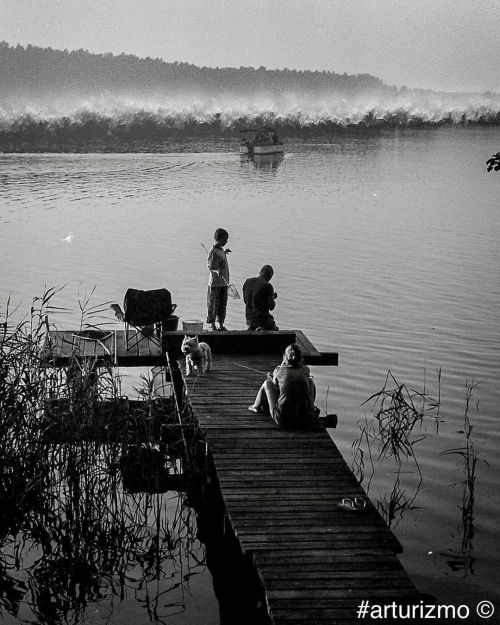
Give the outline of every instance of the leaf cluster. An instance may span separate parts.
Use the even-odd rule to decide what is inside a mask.
[[[500,171],[500,152],[494,154],[491,158],[486,161],[487,169],[488,172],[492,170],[496,171]]]

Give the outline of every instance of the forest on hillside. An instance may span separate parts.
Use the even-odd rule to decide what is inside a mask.
[[[95,93],[105,90],[116,94],[123,93],[164,94],[194,93],[201,92],[207,95],[216,95],[221,91],[249,95],[264,92],[270,94],[289,92],[315,94],[329,92],[350,96],[360,93],[392,91],[396,88],[386,86],[381,80],[368,74],[350,75],[324,71],[268,70],[264,67],[214,68],[202,67],[182,62],[167,63],[158,58],[141,58],[126,54],[114,55],[110,53],[94,54],[82,49],[73,51],[18,45],[14,47],[5,42],[0,42],[0,82],[4,94],[11,92],[33,96],[45,94],[49,89],[56,92],[77,91]]]

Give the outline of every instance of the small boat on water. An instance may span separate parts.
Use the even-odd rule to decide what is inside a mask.
[[[281,154],[284,152],[284,145],[279,139],[275,129],[267,127],[257,129],[242,129],[239,131],[245,134],[241,140],[240,145],[240,153],[251,156],[258,155]]]

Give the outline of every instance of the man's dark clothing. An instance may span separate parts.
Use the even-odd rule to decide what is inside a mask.
[[[250,329],[256,329],[261,326],[264,329],[273,329],[275,326],[274,319],[270,312],[275,307],[274,300],[274,290],[271,284],[259,275],[258,277],[250,278],[246,280],[243,286],[243,298],[246,306],[245,313],[247,325]]]

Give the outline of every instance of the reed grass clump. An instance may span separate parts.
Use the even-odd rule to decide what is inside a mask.
[[[415,450],[416,445],[425,438],[424,421],[431,416],[436,429],[439,425],[440,389],[438,393],[438,399],[433,399],[425,390],[419,391],[398,382],[392,373],[388,371],[382,389],[369,397],[362,405],[370,405],[372,414],[365,417],[364,425],[360,427],[360,436],[352,442],[353,458],[352,467],[361,483],[369,470],[367,485],[369,490],[376,466],[389,465],[395,478],[391,492],[384,495],[378,502],[378,508],[390,527],[404,512],[415,507],[414,503],[420,487],[422,476]],[[416,484],[411,484],[401,478],[404,471],[406,478],[413,473],[417,475]],[[438,389],[440,388],[441,372],[438,370]]]
[[[382,390],[372,394],[362,405],[371,404],[372,416],[366,419],[359,438],[355,440],[352,446],[355,458],[354,467],[363,480],[364,475],[365,455],[362,445],[365,441],[372,469],[374,457],[379,462],[392,458],[399,465],[410,458],[414,461],[416,468],[420,472],[414,450],[415,445],[426,437],[420,430],[425,416],[433,413],[435,418],[439,418],[439,401],[432,398],[424,391],[418,391],[398,382],[392,373],[388,371]],[[440,371],[437,377],[440,383]]]
[[[134,400],[121,394],[120,376],[113,364],[74,355],[63,368],[55,365],[48,338],[52,327],[48,321],[64,309],[52,304],[60,289],[52,288],[34,300],[28,318],[15,323],[9,299],[0,319],[0,529],[0,622],[4,613],[17,617],[21,604],[30,608],[31,622],[56,623],[83,623],[89,606],[99,604],[104,613],[113,609],[113,602],[132,597],[143,604],[151,619],[161,623],[173,613],[184,610],[183,593],[190,577],[204,564],[196,538],[196,523],[193,511],[185,505],[182,461],[186,458],[182,425],[173,400],[168,394],[158,397],[150,375],[142,377]],[[91,306],[89,296],[80,301],[80,331],[97,338],[102,333],[100,320],[109,305]],[[166,607],[161,596],[170,591],[178,592],[177,600]]]
[[[49,289],[41,299],[35,299],[28,319],[14,324],[11,317],[10,299],[7,303],[0,330],[0,498],[3,504],[0,508],[0,527],[14,529],[26,511],[35,505],[43,488],[48,469],[46,452],[48,444],[42,426],[43,404],[48,392],[53,386],[53,375],[45,365],[43,355],[43,344],[47,329],[46,316],[52,307],[50,303],[57,290]]]
[[[500,152],[494,154],[491,158],[486,161],[487,169],[488,172],[493,170],[496,171],[500,171]]]

